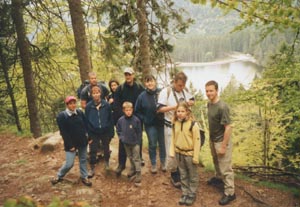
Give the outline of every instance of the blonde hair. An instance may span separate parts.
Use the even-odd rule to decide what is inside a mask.
[[[181,107],[182,107],[187,111],[187,115],[186,120],[194,120],[194,117],[191,110],[190,106],[185,102],[180,102],[176,107],[173,118],[173,124],[177,119],[178,121],[177,113],[176,113],[178,108]]]
[[[91,94],[95,91],[99,91],[101,95],[102,91],[101,88],[97,85],[94,86],[92,86],[91,90]]]
[[[128,108],[133,108],[133,104],[131,102],[127,102],[127,101],[123,103],[122,107],[123,109]]]

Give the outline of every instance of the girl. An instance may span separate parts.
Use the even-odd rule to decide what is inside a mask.
[[[198,175],[197,165],[199,162],[200,140],[200,136],[199,127],[197,124],[193,125],[193,120],[190,108],[186,102],[182,102],[177,105],[173,120],[173,130],[170,149],[170,156],[173,157],[175,156],[179,168],[180,176],[181,183],[182,195],[179,201],[179,205],[187,205],[189,206],[193,204],[196,198],[196,194],[199,180]]]

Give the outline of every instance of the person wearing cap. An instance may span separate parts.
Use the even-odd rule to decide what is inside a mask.
[[[92,183],[88,180],[87,159],[87,146],[88,142],[87,135],[87,129],[85,123],[85,115],[81,110],[76,108],[76,98],[73,96],[69,96],[65,98],[66,109],[59,113],[56,120],[62,137],[64,142],[64,147],[66,158],[64,165],[59,169],[56,177],[51,180],[52,186],[62,181],[64,176],[68,173],[71,168],[73,167],[76,155],[76,152],[78,152],[80,171],[80,175],[82,183],[87,186],[92,186]]]
[[[143,86],[135,81],[135,73],[133,69],[129,67],[128,67],[124,69],[125,82],[123,84],[119,85],[115,93],[115,97],[113,107],[114,114],[118,120],[123,115],[122,106],[124,102],[131,102],[133,105],[133,109],[135,106],[135,104],[138,97],[144,90]],[[125,169],[127,156],[125,150],[124,145],[120,139],[119,141],[118,163],[118,166],[116,170],[116,174],[119,176],[124,169]],[[141,154],[142,155],[142,142],[141,144],[140,151],[140,156]],[[142,156],[141,157],[142,163],[143,166],[143,161]]]
[[[84,110],[88,102],[89,102],[92,100],[93,100],[91,93],[91,89],[93,86],[97,86],[100,87],[101,91],[102,91],[101,95],[101,99],[105,99],[108,97],[109,93],[109,91],[107,87],[100,81],[99,83],[97,80],[97,76],[95,72],[91,72],[88,74],[89,78],[89,84],[83,88],[80,94],[81,104],[81,106]]]

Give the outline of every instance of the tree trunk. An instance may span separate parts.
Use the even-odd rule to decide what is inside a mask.
[[[19,118],[18,112],[14,95],[13,89],[10,82],[8,72],[8,63],[6,62],[7,58],[8,57],[4,57],[3,49],[0,43],[0,51],[1,63],[4,75],[5,81],[7,86],[7,90],[11,101],[13,112],[15,120],[15,125],[16,123],[17,129],[20,133],[22,130]]]
[[[137,14],[138,28],[139,48],[139,58],[138,58],[141,62],[142,72],[143,76],[144,76],[151,73],[151,65],[150,48],[149,43],[148,24],[147,17],[145,0],[137,0]]]
[[[23,15],[23,9],[22,5],[25,3],[21,0],[12,0],[12,16],[15,26],[17,34],[17,40],[18,38],[17,44],[20,52],[20,56],[23,70],[24,80],[25,87],[28,107],[30,123],[30,129],[34,137],[36,138],[41,136],[41,129],[37,105],[37,97],[35,91],[33,75],[32,67],[31,62],[31,57],[29,47],[29,43],[26,37],[25,26]]]
[[[68,0],[69,7],[70,11],[73,30],[75,40],[75,44],[77,56],[78,57],[80,73],[81,81],[82,83],[86,80],[88,79],[88,74],[91,70],[91,65],[89,51],[88,47],[89,48],[86,34],[85,30],[85,26],[83,16],[83,12],[81,4],[81,0]]]

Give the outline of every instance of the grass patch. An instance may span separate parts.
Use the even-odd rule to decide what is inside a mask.
[[[24,165],[28,163],[28,161],[24,159],[19,159],[21,160],[17,160],[14,162],[18,165]]]
[[[235,173],[235,178],[237,178],[243,180],[244,180],[253,184],[253,185],[265,187],[273,189],[275,189],[279,190],[283,192],[287,192],[292,193],[295,197],[299,197],[300,199],[300,189],[299,189],[295,187],[288,186],[283,184],[271,182],[269,181],[259,181],[250,177],[246,176],[242,174]]]

